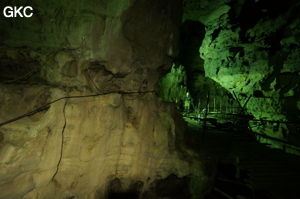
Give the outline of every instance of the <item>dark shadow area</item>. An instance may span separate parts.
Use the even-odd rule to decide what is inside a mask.
[[[187,144],[195,151],[203,157],[210,157],[214,159],[218,162],[216,175],[212,191],[205,197],[208,199],[246,199],[271,199],[275,198],[286,199],[295,199],[300,198],[300,193],[299,189],[300,183],[300,172],[298,168],[300,167],[300,157],[292,154],[287,153],[280,149],[269,148],[266,144],[262,144],[254,139],[255,135],[236,126],[247,126],[235,122],[220,130],[218,123],[213,119],[211,123],[208,118],[206,129],[203,131],[202,121],[197,123],[190,118],[185,118],[189,123],[189,130],[187,134],[188,138]]]
[[[199,75],[204,75],[204,60],[200,58],[200,56],[199,49],[202,44],[205,34],[205,26],[200,22],[188,20],[182,24],[180,31],[180,46],[178,62],[182,65],[183,65],[186,71],[187,75],[187,84],[188,90],[191,90],[193,96],[194,93],[193,88],[195,82],[196,82]]]
[[[111,193],[108,195],[108,199],[139,199],[138,193],[132,192],[125,192],[123,193]]]
[[[191,198],[191,196],[189,192],[189,186],[190,178],[187,177],[179,178],[175,175],[173,174],[164,179],[165,180],[160,180],[157,184],[156,191],[158,196],[161,197],[166,197],[172,199],[187,199]]]

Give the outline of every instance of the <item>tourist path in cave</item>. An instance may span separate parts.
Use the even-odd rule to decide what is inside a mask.
[[[300,193],[299,189],[300,185],[300,157],[292,154],[285,153],[283,150],[270,148],[263,144],[258,143],[255,139],[251,139],[251,135],[247,135],[245,132],[233,133],[229,131],[221,131],[211,126],[207,125],[204,132],[202,122],[200,124],[193,120],[186,118],[189,123],[188,140],[188,145],[194,150],[200,154],[214,158],[222,168],[226,167],[229,168],[220,174],[220,168],[218,172],[217,179],[228,183],[247,187],[256,192],[265,192],[266,196],[252,197],[255,198],[300,198]]]

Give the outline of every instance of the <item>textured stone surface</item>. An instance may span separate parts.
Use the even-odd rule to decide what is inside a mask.
[[[52,189],[51,182],[57,169],[58,163],[60,159],[62,138],[61,134],[65,121],[63,111],[59,106],[63,106],[64,102],[62,101],[55,104],[45,111],[40,112],[36,114],[14,122],[1,127],[1,133],[5,136],[0,144],[1,148],[1,174],[0,181],[1,198],[16,198],[21,197],[32,190],[41,188],[43,195],[42,197],[49,198],[53,195],[54,189]],[[27,88],[23,86],[10,86],[6,87],[1,87],[1,98],[5,100],[1,104],[1,123],[26,113],[43,105],[52,98],[62,97],[64,94],[57,89],[50,90],[43,87]],[[52,195],[47,196],[50,192]],[[33,196],[38,198],[38,195]]]
[[[178,46],[177,42],[182,11],[181,2],[176,0],[161,1],[157,0],[135,1],[60,1],[56,2],[26,1],[20,3],[33,6],[34,16],[30,18],[4,18],[1,14],[0,25],[1,37],[0,58],[1,62],[0,69],[0,117],[0,198],[105,198],[111,192],[137,191],[145,197],[150,198],[142,193],[152,193],[152,199],[156,197],[152,183],[173,174],[180,178],[186,176],[192,179],[190,191],[197,198],[203,195],[208,177],[203,172],[205,166],[198,156],[184,146],[184,137],[185,123],[173,104],[164,102],[158,98],[155,91],[157,82],[160,76],[171,67],[173,57],[177,56]],[[20,5],[18,1],[1,2],[1,9],[6,5]]]
[[[181,25],[179,45],[180,44],[179,56],[172,68],[171,72],[162,77],[160,81],[160,95],[165,101],[176,102],[180,110],[184,110],[183,106],[186,99],[186,94],[188,91],[192,100],[190,110],[196,112],[202,111],[206,106],[208,92],[210,97],[209,107],[217,106],[210,109],[213,111],[219,110],[220,106],[229,106],[228,96],[230,96],[229,92],[218,83],[210,78],[205,76],[204,61],[200,56],[199,50],[205,35],[205,26],[198,21],[187,20]]]
[[[273,3],[261,0],[257,1],[223,1],[221,0],[207,6],[208,12],[201,9],[197,11],[190,9],[184,13],[184,19],[191,19],[199,21],[205,25],[206,33],[200,49],[200,55],[204,60],[205,74],[220,84],[225,88],[232,93],[235,92],[243,105],[250,95],[251,97],[246,107],[248,113],[254,116],[257,121],[250,122],[254,132],[260,133],[289,142],[293,144],[297,144],[299,139],[299,127],[295,125],[299,123],[299,70],[299,7],[299,1],[293,1],[289,3],[280,0]],[[275,147],[284,148],[288,151],[298,153],[288,145],[280,143],[273,143]],[[195,2],[191,1],[185,1],[187,9]],[[197,5],[206,5],[204,1],[199,1]]]
[[[179,105],[183,106],[183,100],[185,99],[187,91],[187,81],[186,72],[183,66],[182,65],[178,66],[174,64],[170,72],[160,79],[160,87],[159,94],[164,100],[177,103]]]
[[[7,82],[21,78],[25,79],[25,75],[29,73],[36,74],[30,78],[39,81],[43,80],[48,84],[59,86],[75,87],[79,88],[88,87],[98,92],[108,92],[125,91],[129,92],[138,91],[153,90],[159,77],[157,70],[168,70],[172,64],[172,57],[176,56],[177,50],[177,42],[181,13],[180,1],[142,1],[104,1],[87,3],[82,1],[62,2],[55,4],[41,3],[37,2],[30,2],[36,13],[30,18],[5,18],[1,15],[0,29],[2,33],[0,56],[3,61],[1,72],[1,82]]]
[[[163,179],[172,173],[179,177],[183,177],[192,174],[197,176],[205,182],[206,178],[202,171],[203,165],[194,158],[198,157],[182,145],[184,122],[171,104],[167,104],[156,97],[151,93],[143,95],[137,94],[113,94],[62,99],[50,105],[48,109],[36,114],[5,125],[0,129],[4,137],[1,143],[1,179],[0,184],[1,198],[16,198],[22,196],[26,198],[69,198],[73,196],[77,198],[87,198],[104,197],[107,191],[107,187],[111,181],[118,177],[121,181],[124,192],[130,185],[138,181],[144,182],[141,192],[148,190],[150,183],[157,179]],[[33,98],[31,107],[26,99],[32,98],[32,93],[42,93],[38,97],[47,101],[61,98],[67,95],[64,91],[57,89],[35,87],[27,88],[23,87],[18,96],[2,87],[1,92],[7,100],[0,105],[5,110],[21,110],[10,114],[5,114],[1,110],[1,123],[23,112],[28,112],[21,107],[27,106],[29,110],[38,104]],[[24,102],[17,105],[13,102],[14,98]],[[21,86],[9,88],[16,90]],[[71,93],[74,97],[80,93]]]

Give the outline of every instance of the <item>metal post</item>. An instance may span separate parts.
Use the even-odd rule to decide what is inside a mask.
[[[206,108],[203,121],[203,136],[204,136],[206,125],[206,121],[209,105],[209,92],[208,90],[207,99]]]
[[[214,100],[214,112],[216,112],[216,108],[215,97]]]
[[[207,108],[207,112],[209,112],[209,103],[208,101]]]

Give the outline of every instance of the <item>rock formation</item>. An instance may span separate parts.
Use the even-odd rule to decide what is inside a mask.
[[[194,105],[205,100],[208,89],[219,102],[233,94],[241,104],[246,104],[246,112],[254,117],[249,124],[254,133],[259,134],[258,138],[290,152],[298,154],[300,102],[299,97],[299,65],[300,3],[295,0],[288,3],[282,0],[271,1],[259,0],[145,0],[58,1],[54,2],[42,1],[1,1],[1,11],[6,6],[32,6],[34,15],[30,18],[22,17],[6,18],[0,14],[0,98],[0,198],[69,198],[111,198],[116,197],[147,198],[172,197],[172,189],[183,188],[182,197],[201,198],[209,189],[213,169],[204,157],[200,157],[188,149],[184,144],[186,124],[177,110],[175,103],[180,103],[188,90],[194,99]],[[164,102],[157,93],[167,100],[172,102]],[[159,79],[170,71],[162,80],[158,83]]]
[[[35,12],[31,18],[6,18],[2,15],[0,22],[1,36],[0,61],[0,95],[1,99],[0,126],[0,198],[50,198],[106,198],[114,194],[133,194],[141,198],[158,198],[155,182],[165,179],[172,174],[180,178],[187,176],[190,180],[190,192],[193,198],[200,198],[205,191],[208,177],[205,173],[205,164],[191,151],[184,146],[184,135],[185,123],[173,104],[162,101],[156,94],[156,84],[161,75],[170,69],[178,50],[178,40],[182,9],[181,1],[174,0],[162,1],[158,0],[88,1],[75,0],[51,2],[43,1],[22,1],[22,5],[18,1],[1,2],[1,7],[31,5]]]
[[[300,112],[299,83],[300,80],[299,75],[299,30],[300,24],[299,17],[300,5],[298,1],[292,1],[288,2],[280,0],[270,2],[263,0],[249,0],[233,1],[235,0],[190,1],[186,0],[184,3],[184,10],[183,21],[191,20],[199,23],[198,28],[205,26],[205,34],[199,50],[201,59],[204,59],[204,65],[205,75],[217,82],[231,93],[236,94],[242,105],[246,104],[246,109],[248,113],[254,116],[254,120],[250,121],[250,125],[253,131],[262,135],[261,141],[269,143],[278,148],[284,149],[289,152],[299,154],[299,116]],[[265,135],[269,138],[265,140]]]

